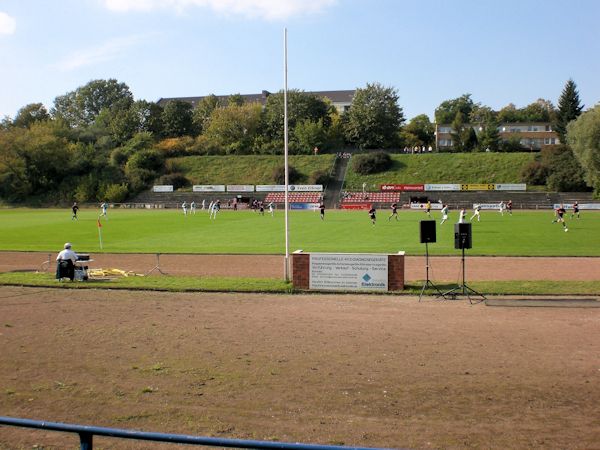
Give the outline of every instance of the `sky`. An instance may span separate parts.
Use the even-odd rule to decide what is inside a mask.
[[[407,120],[422,113],[432,116],[440,102],[470,93],[474,101],[498,109],[512,102],[520,108],[542,97],[556,103],[566,81],[571,77],[577,85],[582,103],[588,108],[600,102],[600,2],[596,0],[505,0],[501,2],[489,0],[71,0],[0,0],[0,117],[14,117],[21,106],[41,102],[50,110],[55,98],[97,79],[116,79],[127,84],[136,99],[155,101],[163,97],[246,94],[283,90],[283,29],[288,29],[288,87],[305,91],[357,89],[376,82],[395,89]]]

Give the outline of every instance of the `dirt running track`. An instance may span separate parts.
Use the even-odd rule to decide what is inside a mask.
[[[234,294],[84,291],[67,295],[63,289],[0,287],[0,411],[2,415],[160,432],[293,442],[436,449],[600,449],[600,308],[494,308],[462,302],[418,302],[415,298],[405,297]],[[78,438],[74,435],[0,427],[0,449],[52,449],[77,448]],[[173,449],[179,447],[95,438],[96,449]]]
[[[600,258],[590,257],[466,257],[466,271],[469,281],[538,280],[570,280],[577,281],[600,280]],[[265,278],[279,278],[283,276],[284,257],[273,255],[198,255],[164,254],[160,256],[160,268],[168,274],[177,275],[255,277]],[[148,254],[92,254],[93,262],[91,267],[115,268],[144,274],[156,265],[156,255]],[[48,253],[25,252],[0,252],[0,272],[28,270],[38,270],[42,262],[48,259]],[[439,281],[456,281],[460,273],[460,257],[431,257],[431,279]],[[425,258],[421,256],[407,256],[405,274],[406,281],[425,280]],[[56,255],[50,253],[50,257],[53,261]],[[54,263],[50,269],[54,271]]]

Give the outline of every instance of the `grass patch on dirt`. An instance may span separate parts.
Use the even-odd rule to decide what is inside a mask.
[[[0,285],[62,288],[67,289],[105,289],[150,290],[174,292],[225,292],[290,293],[299,292],[283,280],[271,279],[247,278],[170,276],[127,277],[110,280],[90,280],[83,282],[60,282],[54,279],[54,275],[47,273],[21,272],[0,273]],[[600,295],[600,281],[475,281],[467,283],[471,288],[486,295]],[[406,284],[404,291],[388,292],[361,292],[368,295],[420,295],[422,283]],[[456,284],[446,283],[436,285],[443,293],[457,286]],[[425,294],[434,295],[435,291],[429,289]]]
[[[174,292],[252,292],[287,293],[292,291],[292,285],[283,280],[254,278],[212,277],[163,276],[133,277],[126,277],[108,280],[90,280],[83,282],[60,282],[55,279],[53,274],[47,273],[23,272],[7,272],[0,274],[0,285],[10,285],[65,288],[70,289],[118,289],[141,290],[152,290]]]

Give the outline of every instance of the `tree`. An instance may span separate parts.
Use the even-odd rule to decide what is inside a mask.
[[[426,114],[422,114],[412,118],[408,124],[404,126],[401,132],[401,135],[406,144],[412,147],[415,146],[427,146],[432,145],[435,141],[435,128]]]
[[[500,138],[497,121],[493,119],[483,125],[480,133],[478,137],[478,147],[480,151],[498,151],[500,147]]]
[[[398,102],[399,97],[395,89],[389,87],[385,87],[378,83],[374,83],[362,88],[357,89],[347,116],[345,131],[346,139],[360,148],[388,148],[397,145],[399,129],[404,121],[403,111]]]
[[[327,146],[327,139],[328,141],[327,131],[323,125],[322,118],[316,122],[305,120],[297,123],[294,129],[292,147],[294,147],[297,153],[310,154],[315,147],[316,147],[322,150]]]
[[[331,123],[330,111],[332,107],[323,99],[311,94],[296,90],[290,90],[287,97],[288,101],[288,124],[289,134],[293,135],[296,124],[308,120],[312,122],[317,122],[322,119],[323,126],[328,129]],[[273,146],[282,148],[284,140],[284,96],[282,91],[274,94],[269,95],[263,112],[263,131],[267,140],[271,142]]]
[[[473,151],[477,145],[477,136],[475,131],[469,123],[465,123],[464,115],[460,112],[458,112],[452,124],[452,131],[451,135],[453,143],[453,150],[460,152],[464,152]]]
[[[570,122],[576,119],[581,114],[583,107],[580,103],[579,96],[575,82],[570,78],[566,83],[560,96],[558,102],[558,109],[556,117],[556,121],[554,125],[554,129],[559,136],[561,142],[566,142],[567,127]]]
[[[13,123],[15,127],[29,128],[33,123],[43,121],[50,119],[50,116],[47,111],[45,107],[42,103],[33,103],[25,106],[18,111]]]
[[[211,95],[204,97],[200,103],[196,107],[193,112],[193,121],[194,125],[199,133],[203,133],[207,129],[209,125],[210,119],[214,110],[220,106],[219,99],[215,95],[211,94]]]
[[[178,137],[195,134],[195,129],[193,121],[192,108],[193,108],[191,104],[187,102],[178,100],[171,100],[166,104],[162,113],[163,133],[165,137]]]
[[[499,123],[514,123],[521,122],[522,120],[520,111],[516,107],[513,103],[509,103],[509,104],[501,109],[498,113],[497,119]]]
[[[238,94],[233,94],[228,97],[228,105],[230,106],[234,105],[238,106],[242,106],[245,102],[244,98],[241,94],[237,93]]]
[[[442,102],[435,111],[435,119],[437,124],[450,124],[455,118],[458,112],[462,113],[465,118],[469,118],[472,111],[475,106],[470,94],[465,94],[460,97]]]
[[[571,147],[577,159],[582,166],[587,184],[593,187],[595,192],[596,196],[600,197],[600,104],[580,115],[577,119],[569,123],[567,127],[567,141]]]
[[[91,125],[104,108],[111,111],[124,110],[128,109],[133,101],[133,96],[128,87],[125,83],[120,83],[114,79],[104,80],[100,79],[91,81],[85,85],[54,100],[54,107],[51,112],[54,117],[62,118],[72,127],[82,127]]]
[[[213,111],[208,127],[204,132],[204,136],[208,141],[209,145],[222,148],[228,154],[247,154],[252,152],[252,145],[259,129],[261,119],[262,107],[259,103],[251,103],[240,105],[233,104],[223,108],[218,108]]]

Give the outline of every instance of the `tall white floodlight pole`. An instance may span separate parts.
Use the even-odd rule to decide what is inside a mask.
[[[289,282],[289,244],[288,221],[288,211],[289,207],[288,190],[289,179],[288,162],[288,122],[287,99],[287,93],[288,89],[287,82],[287,28],[284,28],[284,165],[285,191],[284,195],[285,203],[285,211],[284,215],[285,219],[285,260],[284,262],[285,266],[284,270],[285,280]]]

